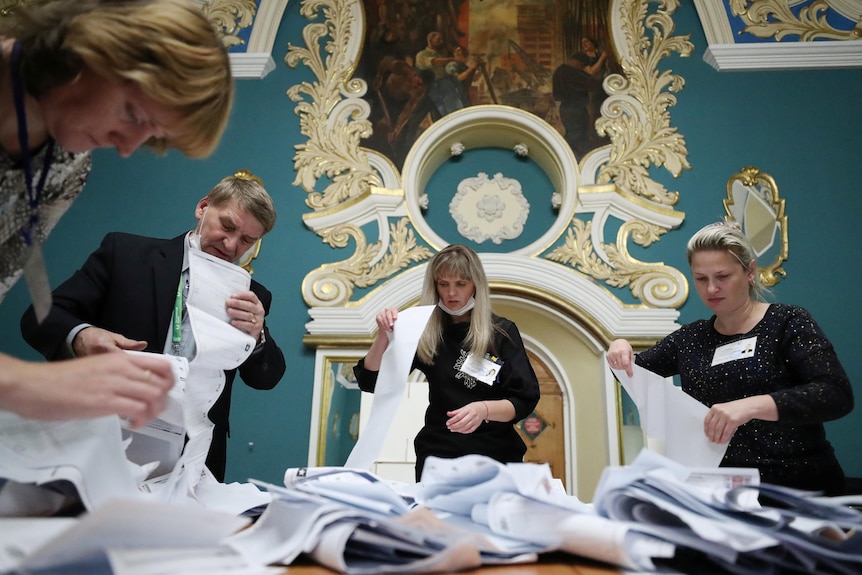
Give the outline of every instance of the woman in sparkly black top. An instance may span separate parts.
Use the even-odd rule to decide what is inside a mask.
[[[825,434],[823,423],[847,415],[854,405],[851,385],[829,340],[808,312],[798,306],[765,303],[759,283],[753,248],[738,227],[720,222],[702,228],[688,242],[687,255],[697,293],[714,316],[685,325],[636,357],[627,341],[615,340],[606,354],[611,366],[631,374],[631,362],[663,376],[679,375],[683,390],[711,408],[704,420],[704,431],[713,443],[730,442],[721,466],[759,468],[762,482],[837,495],[844,491],[844,473]]]
[[[426,270],[421,305],[437,305],[420,339],[412,367],[425,373],[429,386],[429,405],[426,411],[425,424],[414,440],[416,455],[416,479],[420,481],[425,459],[430,455],[445,458],[453,458],[469,454],[481,454],[502,462],[521,462],[527,448],[512,424],[530,414],[539,401],[539,385],[515,323],[492,313],[488,285],[481,262],[474,251],[464,245],[450,245],[435,255]],[[386,308],[377,314],[378,334],[368,353],[353,370],[362,391],[373,392],[382,357],[398,314],[398,309]]]

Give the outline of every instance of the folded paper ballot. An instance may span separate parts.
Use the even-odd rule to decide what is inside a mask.
[[[141,468],[127,459],[124,450],[120,420],[115,416],[72,421],[38,421],[25,419],[7,411],[0,411],[0,477],[9,481],[0,488],[0,509],[4,510],[3,516],[33,516],[39,513],[38,499],[47,499],[50,494],[66,493],[73,503],[79,501],[88,509],[94,509],[115,498],[143,498],[137,487]],[[33,498],[33,507],[17,499],[20,494],[12,482],[29,485],[32,491],[43,490],[45,494]],[[5,511],[16,505],[14,512]],[[48,513],[60,511],[55,508]]]
[[[405,507],[394,517],[388,508],[389,494],[383,494],[383,490],[352,493],[350,497],[331,497],[331,490],[301,490],[257,483],[270,488],[274,500],[253,527],[228,538],[225,544],[247,558],[257,558],[272,563],[288,565],[302,553],[308,554],[321,564],[340,572],[356,575],[371,575],[377,573],[420,573],[461,570],[476,567],[484,563],[515,563],[536,561],[536,554],[522,549],[512,552],[497,547],[478,532],[441,521],[426,508],[409,510]],[[341,490],[349,491],[352,481],[340,483]],[[326,475],[314,475],[308,482],[313,482]],[[348,474],[353,475],[358,470],[344,470]]]
[[[796,573],[841,574],[862,572],[862,538],[859,531],[862,526],[862,513],[846,505],[849,501],[833,502],[816,494],[752,481],[739,484],[730,481],[708,493],[701,484],[693,487],[686,483],[692,472],[656,454],[643,451],[631,466],[624,468],[607,468],[598,487],[594,504],[599,514],[612,520],[631,524],[632,528],[655,536],[675,545],[678,551],[671,560],[658,562],[685,573]],[[740,470],[727,469],[728,476],[736,475]],[[759,500],[751,494],[764,496]]]
[[[41,529],[55,533],[53,537],[23,553],[16,548],[17,540],[11,537],[0,544],[0,565],[7,565],[11,573],[36,573],[53,569],[57,572],[72,573],[80,566],[98,565],[104,561],[106,552],[111,549],[157,549],[215,547],[224,538],[248,524],[248,519],[208,510],[198,506],[171,505],[152,501],[130,500],[114,500],[101,505],[98,510],[71,521],[61,519],[62,529],[52,530],[51,524],[55,519],[0,520],[42,522]]]
[[[387,483],[366,470],[334,467],[336,468],[327,468],[321,472],[312,472],[311,476],[307,475],[307,468],[290,468],[285,474],[285,484],[289,484],[294,489],[306,493],[318,495],[325,499],[329,499],[382,515],[399,516],[409,511],[409,504]],[[305,477],[299,478],[300,470],[304,470]]]

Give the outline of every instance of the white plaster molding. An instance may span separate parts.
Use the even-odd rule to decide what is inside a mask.
[[[229,54],[232,72],[235,79],[262,79],[275,69],[275,62],[271,55],[276,35],[282,19],[288,0],[261,0],[258,4],[252,25],[252,29],[245,53],[233,52]]]
[[[592,190],[583,190],[579,196],[578,213],[588,212],[605,213],[624,221],[641,220],[669,229],[675,228],[682,224],[685,214],[663,205],[646,201],[641,198],[615,191],[612,185]]]
[[[799,42],[795,41],[744,43],[736,43],[737,37],[732,31],[725,0],[693,0],[708,43],[703,59],[718,71],[736,71],[862,67],[862,40],[814,41]],[[860,12],[858,0],[829,0],[830,7],[850,20],[856,21]]]
[[[385,307],[393,307],[403,309],[417,302],[421,293],[426,263],[409,269],[395,278],[388,281],[365,298],[359,301],[358,305],[350,307],[312,307],[308,309],[311,320],[305,326],[309,335],[365,336],[374,333],[377,328],[375,319],[378,312]]]
[[[270,52],[254,53],[245,52],[245,53],[229,53],[232,74],[235,79],[262,79],[270,72],[275,69],[275,64]]]
[[[253,28],[249,39],[247,51],[252,53],[257,52],[262,52],[271,53],[279,26],[282,21],[283,14],[289,0],[261,0],[258,6],[253,24]]]
[[[578,168],[570,147],[554,128],[531,113],[513,107],[496,105],[486,105],[465,108],[449,114],[434,122],[414,144],[404,164],[403,183],[408,212],[419,234],[435,248],[441,248],[448,243],[439,236],[426,221],[422,212],[421,199],[426,192],[426,185],[436,169],[450,158],[450,147],[457,142],[464,145],[466,155],[473,148],[491,147],[512,150],[518,143],[527,146],[530,151],[530,158],[544,170],[554,189],[549,191],[549,200],[554,191],[561,195],[561,203],[557,219],[542,236],[529,245],[511,253],[528,255],[540,253],[564,232],[574,214],[579,179]]]
[[[718,71],[734,71],[808,69],[822,68],[833,69],[862,67],[862,40],[830,41],[781,43],[733,44],[710,44],[704,55],[704,60]]]
[[[674,309],[637,307],[625,305],[608,291],[581,274],[561,273],[559,264],[550,261],[510,253],[505,254],[481,253],[480,258],[489,281],[506,281],[529,288],[533,288],[587,312],[613,337],[631,338],[660,337],[678,329],[679,310]],[[315,335],[366,336],[373,333],[376,328],[375,316],[382,307],[397,307],[401,309],[415,303],[421,294],[422,282],[427,263],[412,268],[390,280],[352,307],[313,307],[308,310],[312,320],[305,325],[308,334]]]
[[[854,22],[859,22],[862,18],[862,4],[857,0],[827,0],[827,3],[831,8],[839,13],[846,18]],[[800,4],[803,0],[794,0],[794,4]]]
[[[601,167],[609,161],[611,146],[605,146],[591,151],[582,159],[580,171],[580,177],[579,186],[595,185],[597,176]]]
[[[610,217],[614,217],[625,222],[639,220],[667,229],[674,229],[681,225],[685,217],[685,213],[676,211],[666,206],[647,201],[639,197],[617,191],[611,184],[593,188],[582,188],[578,198],[578,213],[590,212],[594,213],[591,226],[591,234],[594,239],[593,248],[600,257],[607,261],[608,257],[603,247],[605,226]]]
[[[347,223],[354,226],[359,227],[373,221],[381,232],[379,238],[381,243],[379,252],[367,265],[372,266],[382,259],[389,249],[391,239],[389,226],[391,218],[404,218],[407,214],[403,194],[400,190],[373,187],[364,194],[345,202],[334,208],[303,214],[303,220],[306,226],[316,232]]]
[[[522,234],[530,209],[529,203],[523,194],[520,182],[497,173],[491,180],[485,173],[479,173],[477,177],[467,178],[459,183],[457,192],[450,202],[449,211],[457,226],[458,232],[464,237],[480,244],[489,239],[495,244],[500,244],[505,240],[517,238]]]
[[[505,281],[538,289],[588,312],[606,331],[616,337],[635,338],[669,334],[680,327],[676,322],[680,312],[675,309],[637,308],[626,306],[608,291],[580,274],[559,274],[559,264],[549,261],[511,254],[484,253],[479,255],[489,280]]]
[[[303,222],[310,229],[316,232],[348,222],[353,225],[360,227],[370,222],[374,221],[382,223],[382,229],[387,229],[387,218],[399,218],[407,215],[403,194],[400,190],[392,190],[381,188],[371,188],[368,192],[334,208],[303,214]]]
[[[730,26],[726,8],[722,0],[693,0],[697,11],[709,45],[718,44],[732,44],[734,41],[734,36]]]
[[[372,150],[366,150],[368,161],[371,167],[376,170],[381,180],[382,187],[392,189],[401,189],[400,176],[398,170],[389,158]]]

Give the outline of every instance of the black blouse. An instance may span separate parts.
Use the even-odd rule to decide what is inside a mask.
[[[425,424],[414,441],[417,458],[417,480],[420,476],[425,457],[432,455],[448,459],[468,454],[482,454],[502,462],[521,462],[526,449],[513,424],[529,415],[538,403],[539,395],[538,382],[515,324],[507,319],[495,315],[493,323],[501,329],[495,331],[494,350],[487,350],[502,362],[499,374],[491,386],[459,370],[470,351],[462,347],[470,324],[449,322],[444,329],[443,343],[432,365],[426,364],[414,356],[413,367],[425,373],[429,386],[429,404],[425,416]],[[515,408],[516,415],[512,421],[484,423],[471,434],[452,433],[446,426],[447,412],[476,401],[508,399]],[[354,369],[360,389],[373,393],[378,372],[365,369],[363,358]]]

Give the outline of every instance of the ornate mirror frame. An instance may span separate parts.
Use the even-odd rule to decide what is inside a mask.
[[[722,201],[727,215],[725,219],[739,223],[743,231],[752,243],[758,256],[758,263],[761,264],[760,257],[775,253],[774,259],[766,265],[758,265],[758,275],[763,286],[772,287],[787,274],[781,264],[788,259],[789,247],[787,217],[785,213],[785,200],[780,198],[777,184],[771,176],[762,172],[756,166],[745,167],[727,181],[727,198]]]

